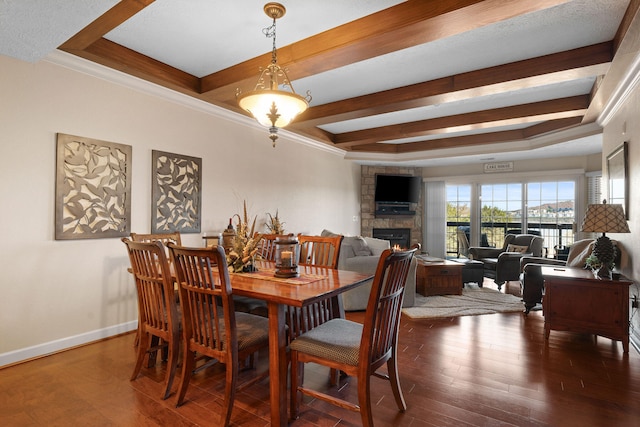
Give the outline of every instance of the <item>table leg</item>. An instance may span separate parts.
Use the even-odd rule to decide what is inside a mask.
[[[270,386],[271,426],[288,426],[287,405],[287,367],[285,325],[284,306],[274,302],[268,302],[269,336],[269,364]]]

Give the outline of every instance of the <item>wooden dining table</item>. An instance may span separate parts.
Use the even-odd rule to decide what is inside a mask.
[[[285,316],[285,306],[304,307],[319,301],[335,297],[366,282],[373,276],[356,272],[309,266],[299,266],[300,277],[282,280],[273,276],[275,265],[270,262],[257,262],[258,273],[238,273],[230,275],[231,285],[234,294],[264,300],[268,306],[269,332],[269,364],[271,419],[271,426],[288,426],[287,405],[287,370]],[[342,308],[340,313],[345,316]]]

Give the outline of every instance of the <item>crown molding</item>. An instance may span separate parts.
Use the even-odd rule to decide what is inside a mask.
[[[618,112],[626,102],[633,92],[638,86],[640,82],[640,52],[633,60],[622,78],[609,98],[597,120],[597,123],[604,128]]]
[[[60,66],[128,88],[144,94],[160,98],[173,103],[249,128],[265,131],[265,128],[250,117],[234,112],[162,86],[125,73],[59,50],[55,50],[44,58],[46,62]],[[279,135],[297,143],[319,150],[344,157],[347,151],[280,128]],[[264,138],[268,140],[266,132]]]

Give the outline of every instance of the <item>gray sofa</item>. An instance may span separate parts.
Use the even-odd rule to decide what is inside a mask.
[[[344,236],[340,250],[338,264],[338,269],[359,272],[374,275],[381,253],[386,249],[390,249],[390,241],[368,237],[354,236]],[[371,287],[371,280],[366,283],[352,290],[342,294],[344,307],[346,311],[365,311]],[[416,262],[414,257],[405,288],[403,307],[412,307],[415,303],[415,285]],[[326,236],[335,234],[325,229],[320,235]]]

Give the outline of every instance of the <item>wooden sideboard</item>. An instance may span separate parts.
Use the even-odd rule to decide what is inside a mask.
[[[595,334],[616,340],[622,341],[624,353],[629,353],[629,286],[633,283],[627,279],[617,280],[604,280],[596,278],[590,270],[571,268],[546,266],[541,268],[544,281],[545,291],[543,303],[543,312],[545,320],[545,336],[548,340],[551,330],[556,330]]]

